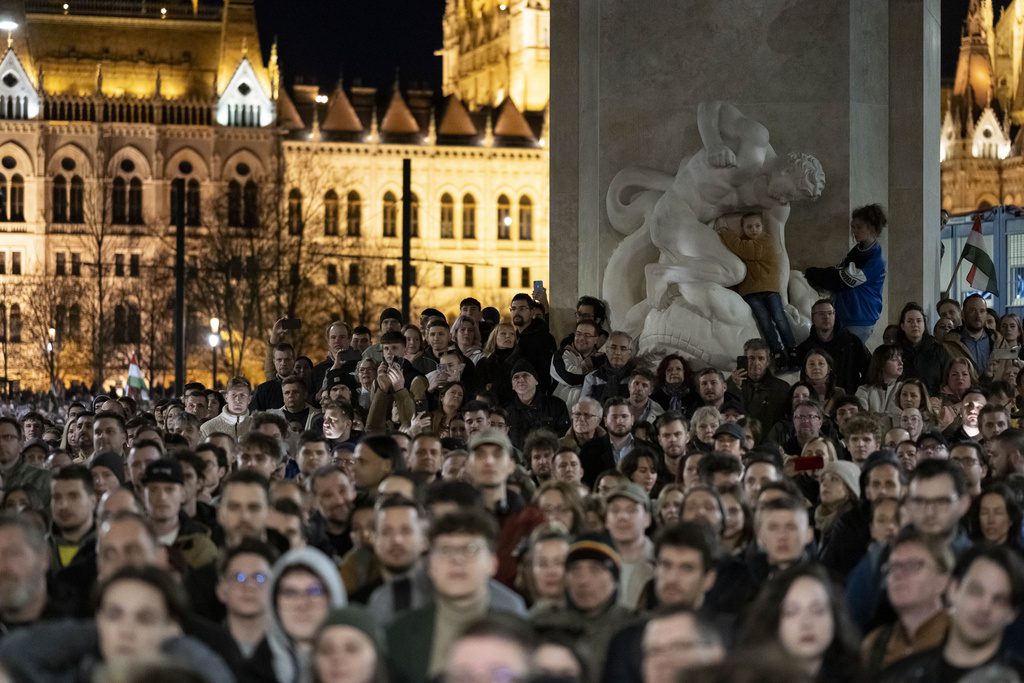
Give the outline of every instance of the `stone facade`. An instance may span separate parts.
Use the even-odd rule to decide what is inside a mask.
[[[543,107],[523,111],[507,96],[482,107],[422,91],[380,93],[368,88],[338,86],[328,96],[309,86],[282,90],[275,46],[267,58],[260,52],[252,0],[229,0],[220,7],[170,0],[162,7],[135,1],[82,0],[62,14],[57,3],[27,1],[0,67],[0,318],[6,376],[24,386],[45,387],[52,359],[58,379],[116,383],[125,379],[128,354],[138,351],[146,378],[161,384],[172,373],[169,326],[176,195],[181,192],[188,229],[190,360],[190,376],[208,372],[210,354],[201,347],[211,315],[225,319],[223,374],[240,370],[258,381],[264,331],[279,314],[301,315],[303,301],[316,301],[304,330],[305,354],[322,354],[321,325],[340,317],[375,328],[378,304],[399,301],[402,158],[412,158],[416,237],[411,250],[417,277],[413,310],[433,305],[452,315],[465,295],[499,305],[536,279],[547,280],[547,123]],[[251,283],[261,300],[251,309],[230,300],[249,276],[240,263],[258,225],[272,260],[255,259],[270,275]],[[46,350],[50,327],[56,335],[53,357]],[[90,357],[90,347],[102,347],[103,363]],[[268,249],[269,238],[285,248]],[[104,326],[97,325],[102,301]]]

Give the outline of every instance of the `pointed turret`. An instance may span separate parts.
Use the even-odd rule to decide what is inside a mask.
[[[322,127],[323,131],[354,133],[363,131],[363,126],[355,110],[345,92],[341,79],[330,96]]]
[[[534,134],[528,123],[511,98],[507,96],[499,109],[499,115],[494,127],[494,134],[501,137],[512,138],[521,138],[531,140],[535,140]]]
[[[462,102],[457,96],[451,95],[448,99],[448,103],[438,131],[441,136],[462,136],[469,137],[476,136],[479,132]]]
[[[420,128],[410,110],[403,97],[396,81],[388,108],[381,122],[380,128],[382,133],[397,135],[409,135],[419,133]]]

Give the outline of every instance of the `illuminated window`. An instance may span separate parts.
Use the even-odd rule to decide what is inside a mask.
[[[500,195],[497,204],[497,236],[499,240],[506,240],[510,239],[510,230],[512,221],[511,214],[511,203],[508,197],[504,195]]]
[[[533,240],[532,226],[533,209],[531,200],[525,195],[519,199],[518,219],[519,225],[519,240]]]
[[[350,191],[347,196],[346,232],[349,237],[357,237],[361,235],[361,199],[359,193],[355,191]]]
[[[337,193],[332,189],[326,192],[324,198],[324,234],[327,236],[335,236],[338,234],[339,222],[339,199]]]
[[[463,196],[462,213],[462,235],[464,239],[474,239],[476,236],[476,201],[472,194],[467,194]]]
[[[288,217],[287,222],[289,235],[298,235],[302,233],[303,226],[302,207],[303,196],[300,190],[294,188],[289,192],[288,199]]]
[[[454,200],[450,194],[446,193],[442,195],[440,202],[440,237],[443,239],[449,239],[454,237]]]
[[[395,237],[397,233],[397,217],[398,213],[396,196],[389,191],[384,194],[382,205],[382,233],[383,237]]]

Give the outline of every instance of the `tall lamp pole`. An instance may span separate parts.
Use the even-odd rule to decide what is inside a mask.
[[[49,380],[50,392],[54,393],[55,368],[54,359],[54,348],[56,337],[56,329],[53,327],[48,327],[48,340],[46,346],[48,356],[49,374]]]
[[[211,388],[216,390],[217,382],[217,350],[221,341],[219,332],[220,322],[217,317],[210,317],[210,334],[208,338],[208,343],[211,348],[212,362],[212,383]]]

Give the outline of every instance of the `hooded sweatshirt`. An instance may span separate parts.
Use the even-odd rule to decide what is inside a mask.
[[[281,556],[275,564],[272,571],[270,623],[267,632],[267,641],[272,654],[274,674],[280,683],[306,683],[312,680],[311,662],[297,651],[295,644],[285,632],[276,609],[276,598],[280,580],[287,569],[294,567],[302,567],[318,576],[327,591],[329,600],[329,609],[335,609],[347,606],[347,595],[336,566],[325,554],[313,547],[306,547],[292,550]]]

